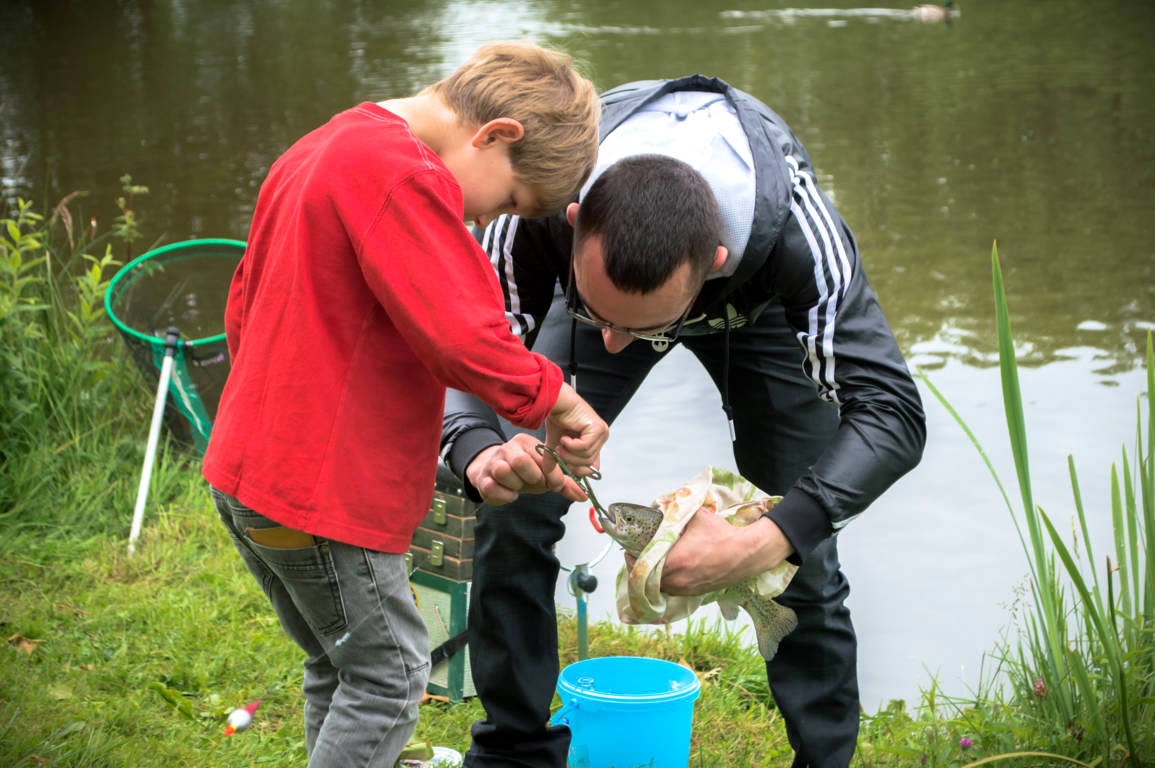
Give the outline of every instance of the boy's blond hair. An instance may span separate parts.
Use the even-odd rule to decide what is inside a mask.
[[[576,70],[569,55],[527,42],[506,41],[483,45],[455,72],[427,89],[438,95],[463,122],[480,125],[501,117],[511,118],[521,122],[525,137],[511,145],[511,159],[514,171],[521,181],[532,186],[537,192],[539,209],[534,215],[552,215],[574,199],[595,165],[598,145],[599,100],[593,84]]]

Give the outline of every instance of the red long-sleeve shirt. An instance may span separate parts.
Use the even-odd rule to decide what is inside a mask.
[[[556,402],[562,372],[510,333],[493,268],[464,225],[462,189],[436,155],[416,138],[404,121],[376,104],[364,103],[338,115],[294,144],[273,166],[259,194],[246,251],[231,284],[225,319],[231,365],[202,469],[209,483],[277,522],[313,534],[380,551],[403,552],[431,502],[446,385],[474,393],[515,424],[537,427]]]

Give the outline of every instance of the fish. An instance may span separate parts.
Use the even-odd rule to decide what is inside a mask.
[[[760,655],[769,662],[777,652],[781,640],[797,627],[797,616],[794,610],[758,593],[752,578],[718,591],[712,596],[717,600],[726,618],[731,619],[737,616],[733,606],[742,607],[750,617],[754,626]],[[658,508],[620,502],[610,504],[606,514],[599,516],[599,521],[605,532],[634,557],[638,557],[655,535],[664,518],[663,512]],[[741,505],[730,518],[731,525],[744,526],[753,523],[773,504],[773,500],[765,499]]]

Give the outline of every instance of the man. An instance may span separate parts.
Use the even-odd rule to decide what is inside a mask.
[[[682,343],[701,361],[719,388],[731,432],[738,471],[762,490],[785,497],[760,522],[738,529],[700,510],[668,556],[661,587],[672,594],[698,594],[741,580],[789,559],[801,567],[778,601],[794,609],[800,621],[766,669],[795,754],[794,766],[847,766],[855,748],[859,714],[855,634],[844,602],[850,588],[839,568],[835,535],[921,458],[926,425],[918,392],[863,270],[852,233],[816,183],[808,155],[780,117],[755,99],[717,79],[696,75],[676,80],[631,83],[604,94],[598,167],[564,217],[532,220],[501,216],[485,230],[483,241],[502,283],[511,325],[531,346],[576,372],[576,389],[610,423],[673,343]],[[488,718],[475,724],[468,766],[565,766],[569,729],[545,726],[558,670],[554,593],[559,565],[552,553],[569,502],[556,494],[520,496],[545,490],[529,434],[507,437],[493,415],[468,396],[450,393],[443,436],[443,458],[485,504],[479,508],[468,632],[474,680]],[[542,325],[559,281],[564,287],[568,322]]]

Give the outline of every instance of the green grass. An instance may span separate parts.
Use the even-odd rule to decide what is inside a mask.
[[[283,634],[258,587],[244,569],[191,467],[182,502],[151,508],[135,557],[126,555],[127,523],[117,535],[77,542],[59,559],[31,559],[9,549],[0,560],[0,620],[6,640],[0,672],[0,764],[7,766],[295,766],[304,764],[300,652]],[[721,624],[692,623],[683,635],[600,622],[589,627],[591,655],[638,655],[669,659],[696,670],[703,687],[694,711],[691,766],[776,766],[789,764],[792,756],[781,720],[768,694],[762,663],[746,637]],[[856,766],[956,765],[998,753],[1052,750],[1051,722],[1034,720],[1014,699],[946,700],[932,684],[913,709],[898,701],[864,718]],[[424,704],[415,738],[465,751],[471,723],[484,715],[478,700],[453,704]],[[223,736],[224,719],[233,708],[263,697],[252,729],[230,737]],[[562,666],[577,660],[576,622],[569,614],[558,620]],[[958,746],[964,736],[976,743],[969,751]],[[1017,765],[1076,764],[1021,761]]]
[[[108,240],[131,243],[134,219],[128,209],[112,235],[87,240],[75,232],[63,203],[46,222],[25,205],[0,221],[0,616],[0,766],[298,766],[304,764],[300,651],[284,636],[258,587],[244,568],[212,508],[194,456],[178,445],[162,442],[136,556],[127,555],[127,541],[153,393],[128,362],[97,300],[115,267]],[[996,668],[967,697],[945,697],[931,679],[915,704],[893,701],[876,713],[864,713],[855,766],[1136,765],[1155,763],[1155,560],[1155,476],[1150,401],[1137,403],[1136,443],[1111,470],[1115,544],[1109,560],[1080,562],[1031,498],[1027,446],[1005,296],[996,255],[993,264],[1009,434],[1014,450],[1023,508],[1017,512],[1003,490],[1033,573],[1025,621],[987,655]],[[695,705],[691,766],[789,766],[792,755],[759,658],[746,637],[721,624],[691,623],[684,635],[601,622],[589,628],[590,655],[648,655],[684,664],[698,673],[703,692]],[[484,715],[477,699],[424,705],[415,738],[465,751],[471,723]],[[227,738],[222,731],[228,712],[257,698],[263,701],[250,730]],[[562,666],[578,659],[575,619],[563,614],[558,625]],[[1085,540],[1086,523],[1073,464],[1072,489]],[[1155,361],[1148,341],[1148,389],[1155,389]]]
[[[151,511],[135,556],[128,557],[123,537],[90,539],[59,561],[37,561],[9,552],[0,561],[0,613],[7,642],[0,671],[0,765],[14,765],[123,766],[303,764],[300,680],[301,653],[281,632],[257,585],[241,564],[202,487],[188,489],[188,503]],[[695,710],[696,764],[709,765],[771,765],[789,762],[790,752],[779,716],[768,703],[763,665],[744,637],[723,628],[693,624],[684,635],[648,632],[618,625],[598,624],[590,627],[590,651],[596,655],[641,655],[668,658],[696,669],[704,688]],[[484,714],[477,699],[453,705],[436,702],[425,704],[415,738],[464,750],[468,747],[469,725]],[[266,694],[252,729],[229,738],[222,733],[228,711]],[[562,665],[578,660],[574,617],[564,614],[559,624]]]
[[[201,505],[152,510],[135,556],[128,557],[124,537],[90,540],[54,563],[23,559],[12,551],[2,558],[0,613],[8,641],[0,684],[0,764],[36,766],[39,758],[53,765],[88,766],[257,764],[275,755],[285,765],[303,753],[298,697],[300,654],[284,636],[250,575],[243,571],[202,488],[187,495],[204,497]],[[243,738],[223,738],[223,716],[271,688],[255,728]]]

